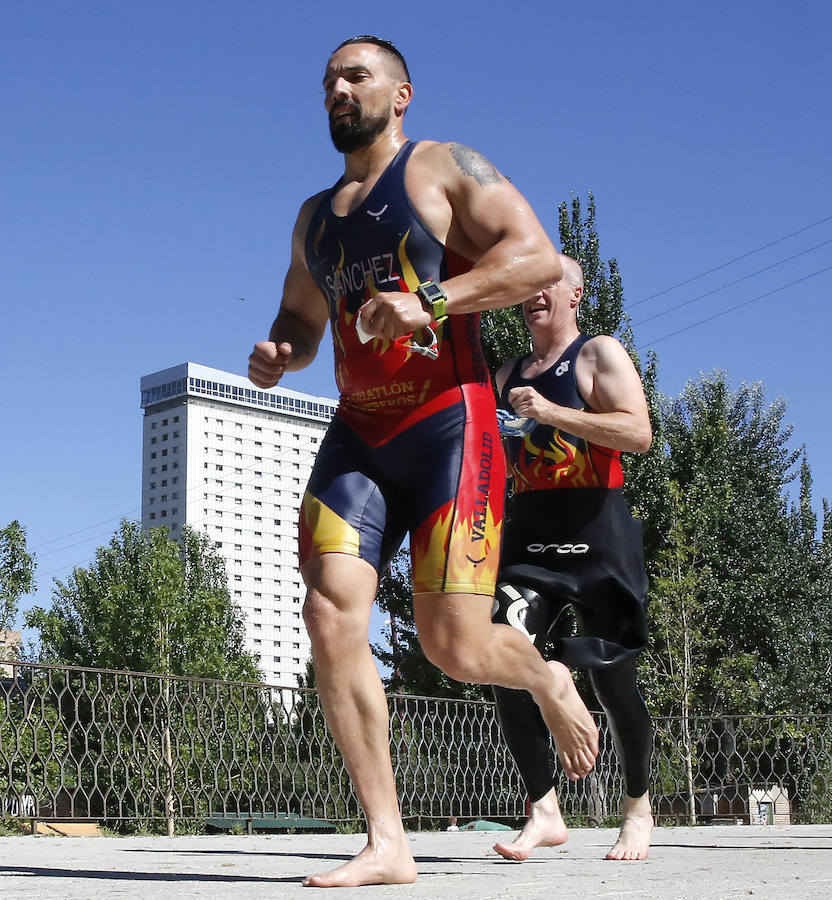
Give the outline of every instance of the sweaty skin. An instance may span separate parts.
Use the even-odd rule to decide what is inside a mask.
[[[300,567],[308,590],[303,614],[310,637],[319,694],[329,727],[340,750],[367,821],[367,848],[342,866],[306,878],[307,887],[413,882],[417,872],[401,822],[389,749],[387,702],[368,644],[369,618],[379,579],[376,566],[345,548],[308,554]],[[481,154],[462,145],[422,141],[414,146],[405,170],[404,187],[414,211],[433,237],[451,255],[470,264],[441,279],[451,326],[479,328],[475,313],[513,304],[561,276],[560,259],[526,200]],[[425,655],[452,678],[465,682],[494,683],[528,691],[536,699],[557,743],[564,770],[574,780],[589,773],[598,751],[597,729],[566,671],[553,671],[515,630],[490,623],[493,582],[486,593],[419,592],[414,595],[414,614]],[[323,80],[326,109],[335,146],[344,153],[345,171],[330,199],[333,216],[345,217],[358,210],[407,141],[401,126],[413,92],[404,68],[393,54],[371,41],[343,45],[329,58]],[[310,271],[306,250],[311,222],[327,191],[303,203],[292,235],[292,253],[279,310],[267,340],[257,343],[249,359],[249,378],[260,388],[274,387],[285,373],[298,371],[312,362],[331,317],[330,301]],[[375,290],[360,307],[362,328],[377,340],[343,351],[347,362],[361,349],[413,333],[432,320],[412,286],[409,290]],[[375,449],[395,431],[395,416],[389,430],[384,422],[372,442]],[[310,534],[319,522],[334,523],[320,504],[309,524]],[[350,532],[336,516],[336,535]]]
[[[588,340],[580,347],[574,369],[575,382],[587,405],[582,409],[556,404],[529,384],[509,389],[507,398],[517,416],[527,417],[604,449],[644,453],[653,439],[641,380],[624,348],[612,337],[600,336]],[[583,294],[583,275],[576,261],[562,257],[563,279],[535,294],[523,303],[524,319],[532,337],[532,354],[523,360],[520,371],[524,380],[544,379],[580,336],[575,312]],[[633,662],[608,670],[613,681],[620,670],[620,690],[609,691],[607,676],[592,675],[599,699],[612,703],[607,712],[615,731],[616,716],[637,723],[623,742],[618,734],[615,746],[623,763],[627,749],[646,748],[632,753],[634,783],[646,784],[650,745],[639,737],[644,729],[650,730],[649,718],[636,686]],[[498,842],[493,848],[506,859],[524,861],[536,847],[556,846],[567,841],[568,835],[554,788],[543,794],[540,786],[530,805],[530,815],[518,836],[512,842]],[[622,801],[622,822],[618,838],[605,857],[611,860],[642,860],[648,856],[653,820],[649,795],[646,791],[634,797],[626,794]],[[531,746],[532,725],[526,706],[506,697],[501,701],[514,704],[505,724],[517,730],[517,741],[526,735],[526,743],[517,747],[516,759],[525,746]],[[548,747],[528,758],[538,785],[548,773]],[[513,360],[505,364],[496,375],[498,391],[502,394],[517,362]],[[524,470],[513,470],[515,490],[533,490],[553,486],[546,482],[518,485]],[[581,488],[572,488],[576,497],[584,497]],[[616,605],[615,619],[621,619],[622,613]],[[610,478],[621,472],[612,467]],[[500,710],[501,694],[495,689]],[[538,495],[545,500],[546,490]]]

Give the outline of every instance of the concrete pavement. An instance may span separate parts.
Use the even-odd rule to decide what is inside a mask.
[[[542,849],[522,864],[505,861],[491,849],[494,842],[507,836],[506,832],[413,833],[409,836],[421,875],[415,885],[352,888],[343,892],[350,898],[413,900],[496,900],[500,898],[664,898],[701,900],[739,898],[832,898],[832,826],[712,826],[656,829],[650,858],[642,862],[619,863],[602,860],[617,833],[610,829],[575,829],[563,847]],[[315,896],[319,891],[301,888],[300,880],[308,873],[332,868],[362,849],[364,835],[217,835],[193,837],[74,838],[30,836],[0,838],[0,895],[4,898],[36,898],[40,900],[89,900],[93,898],[241,898],[295,898]]]

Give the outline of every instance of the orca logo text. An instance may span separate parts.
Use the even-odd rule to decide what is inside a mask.
[[[532,543],[527,546],[527,551],[531,553],[544,553],[551,550],[559,554],[586,554],[590,548],[588,544],[584,543],[566,543],[562,544],[552,543],[547,544],[539,543]]]

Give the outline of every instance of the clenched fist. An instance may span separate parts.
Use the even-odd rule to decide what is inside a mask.
[[[292,345],[287,342],[275,343],[271,341],[263,341],[256,344],[252,353],[249,358],[248,378],[252,383],[261,388],[270,388],[275,386],[283,375],[292,356],[293,350]]]

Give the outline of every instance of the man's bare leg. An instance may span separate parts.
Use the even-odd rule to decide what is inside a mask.
[[[369,617],[378,579],[373,568],[361,559],[335,553],[308,561],[302,569],[308,590],[304,616],[311,639],[317,686],[328,725],[342,755],[367,821],[368,845],[350,861],[330,871],[309,876],[303,882],[304,886],[333,887],[414,882],[417,872],[401,819],[389,749],[387,700],[368,644]]]
[[[649,851],[651,834],[654,822],[652,815],[649,795],[646,791],[641,797],[635,798],[625,796],[622,802],[622,823],[618,839],[605,858],[612,860],[642,860],[647,858]]]
[[[598,751],[598,732],[594,720],[577,692],[569,670],[560,663],[547,664],[526,637],[510,626],[491,622],[492,597],[486,595],[422,593],[414,596],[414,616],[420,640],[426,656],[450,677],[458,681],[497,685],[508,688],[527,690],[538,704],[545,722],[553,736],[565,774],[574,781],[584,776],[592,769]]]
[[[510,844],[496,843],[493,848],[506,859],[521,861],[525,860],[535,848],[556,846],[565,843],[568,839],[567,828],[560,811],[558,800],[553,787],[544,797],[532,803],[529,817],[519,835]]]

